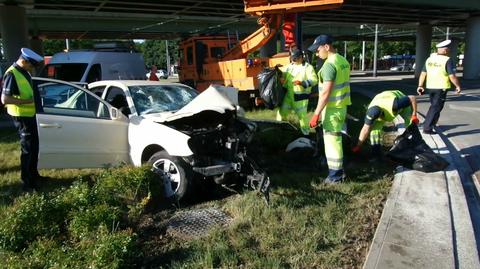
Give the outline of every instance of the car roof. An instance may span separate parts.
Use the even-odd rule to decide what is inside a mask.
[[[103,80],[105,81],[100,81],[94,82],[89,84],[89,87],[94,87],[106,85],[117,85],[121,84],[128,87],[131,86],[139,86],[160,85],[184,85],[184,84],[172,82],[163,81],[159,81],[139,80]]]

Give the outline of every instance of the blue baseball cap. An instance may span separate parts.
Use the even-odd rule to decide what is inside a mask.
[[[331,44],[334,42],[333,38],[329,35],[328,35],[323,34],[316,37],[312,45],[309,47],[308,48],[309,51],[314,52],[319,48],[317,47],[327,44]]]
[[[36,53],[30,49],[26,48],[21,48],[21,57],[32,64],[32,65],[36,65],[42,61],[43,61],[43,57]]]
[[[295,60],[301,57],[303,57],[303,54],[301,50],[297,49],[293,49],[291,52],[290,58],[292,59],[290,60]]]

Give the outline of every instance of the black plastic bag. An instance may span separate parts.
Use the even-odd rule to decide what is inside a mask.
[[[266,68],[261,72],[259,73],[257,77],[260,83],[260,96],[263,100],[265,105],[268,109],[273,109],[280,106],[283,100],[285,93],[285,91],[281,84],[279,80],[279,76],[281,72],[275,68]]]
[[[444,170],[449,164],[446,160],[434,152],[426,143],[421,136],[416,125],[411,124],[404,133],[396,138],[393,146],[386,155],[388,157],[392,160],[399,163],[408,168],[424,172],[434,172]]]
[[[445,169],[449,164],[445,159],[441,157],[437,154],[433,152],[422,152],[424,153],[416,154],[415,156],[415,160],[412,165],[412,169],[424,172],[432,172],[441,171]]]

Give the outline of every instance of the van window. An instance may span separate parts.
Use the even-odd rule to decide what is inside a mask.
[[[41,76],[60,80],[69,81],[80,81],[82,78],[88,65],[89,64],[83,63],[66,63],[64,64],[47,64],[42,71]]]
[[[87,73],[86,82],[89,83],[97,81],[100,81],[102,76],[100,64],[94,64],[90,69],[88,75]]]

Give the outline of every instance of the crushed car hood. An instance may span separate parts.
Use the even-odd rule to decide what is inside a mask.
[[[235,88],[216,85],[212,85],[204,91],[184,107],[177,111],[168,115],[164,114],[158,117],[152,117],[153,121],[161,123],[175,121],[184,118],[188,118],[205,111],[214,111],[223,114],[227,111],[234,111],[237,109],[238,101],[238,90]]]

